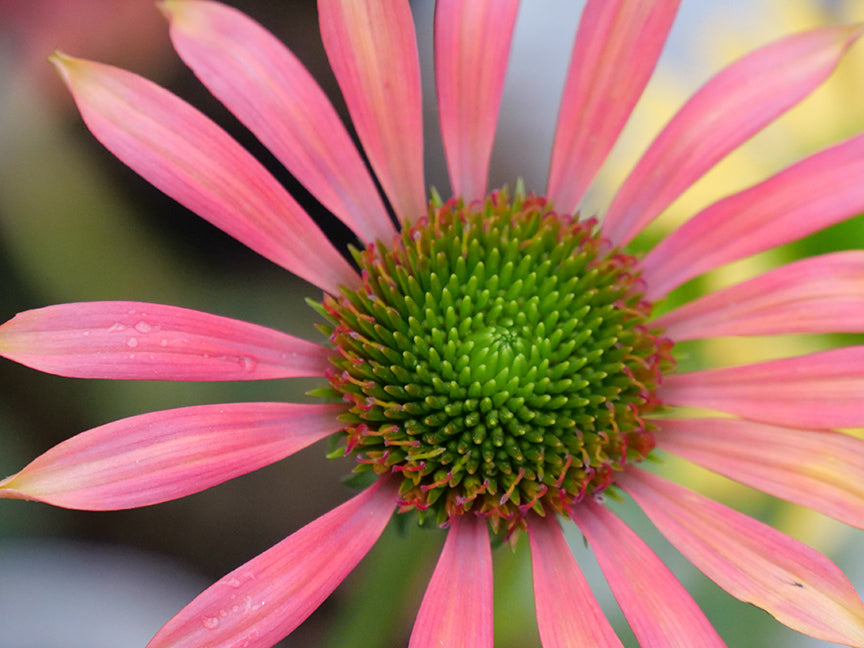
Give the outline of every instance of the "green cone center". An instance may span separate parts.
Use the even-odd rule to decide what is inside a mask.
[[[356,454],[358,469],[400,475],[403,510],[414,509],[438,523],[468,512],[488,516],[494,529],[519,527],[528,511],[565,513],[568,506],[609,485],[625,462],[642,460],[653,447],[652,434],[641,417],[658,406],[655,393],[661,374],[671,368],[670,343],[645,325],[651,311],[641,294],[635,262],[598,236],[596,223],[554,213],[542,198],[519,196],[512,200],[502,191],[467,207],[456,201],[430,207],[429,216],[403,232],[388,249],[379,244],[354,254],[362,272],[362,287],[324,298],[323,307],[332,326],[323,327],[337,351],[329,377],[331,388],[352,406],[344,417],[343,452]]]

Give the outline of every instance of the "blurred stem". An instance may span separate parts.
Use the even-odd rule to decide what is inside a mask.
[[[395,645],[407,645],[408,634],[399,638],[399,632],[409,632],[419,604],[443,542],[443,533],[421,529],[410,519],[403,529],[392,521],[374,548],[360,566],[351,593],[331,626],[322,644],[334,648],[389,648]],[[398,623],[399,619],[408,620],[408,626]]]

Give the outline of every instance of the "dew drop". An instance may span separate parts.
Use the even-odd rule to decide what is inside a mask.
[[[210,629],[214,629],[218,626],[220,621],[218,617],[205,617],[202,621],[204,627]]]
[[[134,327],[137,331],[143,334],[149,333],[153,328],[151,325],[144,321],[139,321]]]
[[[138,346],[138,342],[137,338],[133,337],[132,337],[128,339],[126,343],[129,348],[134,348]]]
[[[245,372],[249,373],[253,372],[257,368],[257,364],[252,358],[246,357],[242,357],[240,360],[242,367]]]
[[[235,589],[240,587],[241,583],[241,582],[238,578],[234,577],[232,577],[226,581],[226,584]]]
[[[126,330],[127,327],[123,324],[119,322],[115,322],[108,330],[110,332],[120,332]]]
[[[166,347],[168,344],[168,340],[164,338],[160,340],[160,346],[162,347]]]

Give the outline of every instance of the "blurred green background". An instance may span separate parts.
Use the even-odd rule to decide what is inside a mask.
[[[196,81],[171,50],[164,19],[148,0],[0,0],[0,322],[20,311],[59,302],[122,299],[175,304],[244,319],[316,340],[313,315],[301,299],[318,296],[316,289],[288,275],[172,202],[115,160],[87,133],[62,85],[45,60],[54,49],[123,66],[155,79],[209,114],[255,153],[286,185],[340,246],[351,238]],[[207,584],[349,497],[340,481],[351,465],[327,460],[318,445],[275,465],[192,497],[140,510],[105,513],[73,512],[27,502],[0,500],[0,647],[141,646],[175,610]],[[586,212],[602,211],[616,185],[675,108],[719,67],[772,38],[808,27],[864,20],[861,0],[685,0],[671,41],[653,81],[591,194]],[[0,474],[11,474],[44,450],[79,431],[133,414],[194,404],[257,400],[302,400],[312,382],[294,381],[230,384],[86,381],[47,376],[5,361],[0,362]],[[529,190],[542,192],[560,90],[582,2],[525,0],[516,35],[492,169],[492,187],[524,179]],[[364,648],[404,646],[444,534],[392,527],[348,581],[283,645]],[[806,154],[864,129],[864,45],[857,45],[827,86],[724,162],[676,203],[641,242],[647,245],[713,199],[752,184]],[[862,536],[826,518],[782,503],[670,459],[664,469],[704,492],[781,528],[832,556],[864,591],[864,570],[856,553]],[[618,507],[681,578],[730,646],[819,646],[780,626],[764,613],[727,596],[682,559],[630,504]],[[502,547],[495,554],[497,648],[538,646],[526,541],[514,552]],[[318,36],[314,0],[232,2],[270,28],[303,60],[346,115]],[[864,222],[860,217],[792,245],[737,263],[692,282],[673,295],[673,303],[802,256],[863,246]],[[724,340],[685,346],[687,368],[790,355],[857,341],[855,336],[787,336],[782,339]],[[431,0],[413,2],[423,65],[429,181],[444,194],[449,190],[437,131],[431,60]],[[636,645],[578,532],[570,525],[567,536],[603,607],[628,647]],[[137,625],[106,612],[131,590],[128,609],[148,616]],[[56,616],[71,604],[61,598],[66,590],[86,603],[72,621]],[[123,563],[144,565],[135,573]],[[151,590],[155,579],[167,590]]]

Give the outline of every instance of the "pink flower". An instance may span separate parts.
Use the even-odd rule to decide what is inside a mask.
[[[68,304],[21,313],[0,328],[0,354],[40,370],[74,377],[200,381],[326,376],[331,401],[318,404],[248,403],[193,407],[132,417],[73,436],[0,483],[0,497],[31,499],[71,508],[107,510],[141,506],[189,495],[282,458],[335,433],[372,483],[359,494],[218,581],[164,626],[149,646],[270,646],[301,624],[368,552],[397,508],[450,528],[415,624],[410,646],[492,646],[492,561],[488,533],[529,533],[538,623],[543,646],[620,646],[563,539],[559,519],[572,519],[587,539],[641,646],[720,646],[722,641],[684,589],[641,539],[601,502],[604,488],[631,496],[672,544],[729,594],[759,606],[798,631],[829,641],[864,647],[864,606],[843,573],[825,557],[785,534],[636,466],[656,446],[739,481],[862,528],[864,521],[864,444],[836,428],[864,427],[864,346],[741,366],[675,374],[672,343],[705,337],[864,331],[864,253],[827,254],[784,266],[651,319],[651,305],[690,279],[726,263],[805,236],[864,210],[864,135],[846,140],[698,213],[639,260],[623,251],[630,241],[711,166],[820,85],[862,29],[832,27],[795,35],[762,48],[721,71],[689,100],[646,151],[615,197],[601,224],[572,217],[653,71],[678,5],[677,0],[589,0],[582,18],[564,91],[545,197],[487,191],[486,176],[518,1],[439,0],[436,10],[436,77],[442,132],[455,198],[427,204],[423,177],[420,84],[412,18],[407,2],[319,0],[324,45],[369,163],[399,223],[398,232],[358,151],[321,90],[297,60],[271,35],[237,11],[208,1],[166,0],[162,5],[176,50],[205,84],[365,246],[351,265],[262,166],[212,122],[175,96],[126,71],[57,54],[54,59],[91,131],[116,155],[157,187],[272,261],[321,288],[329,345],[319,345],[256,325],[170,306],[129,302]],[[692,418],[678,407],[713,410],[727,415]]]

